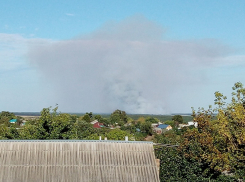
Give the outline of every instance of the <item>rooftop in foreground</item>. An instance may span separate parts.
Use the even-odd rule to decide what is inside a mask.
[[[0,140],[0,182],[31,181],[70,181],[74,182],[78,181],[91,182],[100,182],[104,181],[109,182],[119,182],[123,181],[128,182],[160,182],[159,178],[158,169],[156,164],[153,146],[153,142],[129,141],[95,140]]]

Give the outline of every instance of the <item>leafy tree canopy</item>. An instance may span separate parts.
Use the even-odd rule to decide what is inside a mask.
[[[111,124],[120,123],[125,123],[123,124],[127,123],[128,119],[125,111],[122,111],[118,109],[116,110],[111,114],[110,119]]]
[[[172,118],[172,120],[179,123],[183,123],[183,117],[180,115],[174,115]]]
[[[184,134],[184,141],[181,145],[180,148],[184,153],[187,158],[197,160],[201,163],[206,166],[206,173],[221,173],[224,171],[228,171],[229,173],[233,173],[235,178],[245,179],[245,110],[244,106],[245,90],[242,84],[239,82],[234,84],[232,95],[232,99],[230,103],[226,103],[225,100],[228,98],[219,92],[215,92],[215,103],[218,107],[213,110],[211,107],[207,110],[200,109],[197,113],[193,110],[194,121],[198,123],[198,128],[192,129],[187,130]],[[212,111],[218,112],[215,118]]]

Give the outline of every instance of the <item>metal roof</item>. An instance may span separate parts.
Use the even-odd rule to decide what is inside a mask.
[[[159,124],[157,128],[159,128],[164,129],[168,127],[169,125],[164,124],[160,124],[160,126]]]
[[[9,120],[9,122],[13,123],[17,122],[17,119],[13,119]]]
[[[114,143],[144,143],[153,144],[153,142],[149,141],[133,141],[117,140],[55,140],[51,139],[53,140],[0,140],[0,142],[45,142],[43,143],[50,142],[66,142],[64,143],[69,142],[99,142]]]
[[[0,182],[20,182],[33,181],[37,182],[41,181],[80,182],[119,182],[123,181],[128,182],[160,182],[159,178],[158,169],[156,165],[153,146],[153,142],[126,141],[84,140],[0,140]]]

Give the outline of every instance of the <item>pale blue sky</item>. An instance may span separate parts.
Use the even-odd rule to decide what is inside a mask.
[[[34,1],[24,0],[20,1],[14,0],[9,0],[0,4],[0,110],[19,111],[39,111],[44,107],[54,106],[57,102],[63,112],[110,112],[116,109],[122,109],[128,112],[154,113],[185,112],[191,112],[190,107],[206,107],[214,102],[213,93],[218,90],[229,95],[233,84],[238,81],[245,83],[244,73],[245,69],[245,1],[235,0],[156,0],[152,1],[144,0],[121,1],[117,0],[91,0],[87,1],[77,0],[50,0]],[[118,66],[123,59],[131,60],[127,63],[132,65],[125,68],[129,72],[131,67],[136,70],[140,67],[135,80],[131,80],[134,76],[134,72],[127,74],[118,74],[123,70]],[[71,75],[78,67],[87,69],[90,73],[63,77],[60,73]],[[101,47],[95,48],[102,39],[109,41],[114,46],[103,49]],[[151,36],[146,40],[139,36],[143,32],[154,35],[155,45]],[[60,67],[57,74],[53,75],[50,67],[56,67],[58,63],[65,67]],[[142,50],[135,54],[126,48],[129,44],[137,50]],[[108,81],[98,81],[97,77],[89,74],[95,71],[99,76]],[[147,45],[149,50],[130,43],[136,40],[141,45]],[[144,87],[151,81],[156,83],[152,85],[154,92]],[[72,85],[77,84],[78,91],[69,84],[75,80]],[[151,70],[148,65],[152,62],[156,62]],[[149,51],[145,56],[141,58],[145,50]],[[99,89],[98,93],[88,90]],[[162,47],[158,52],[154,52],[158,47]],[[104,71],[96,67],[100,64]],[[119,70],[111,75],[111,70]],[[146,71],[149,76],[143,78]],[[96,60],[103,60],[97,65]],[[84,81],[83,76],[91,82]],[[84,40],[91,42],[85,45]],[[44,65],[44,59],[49,60]],[[119,51],[117,55],[114,55],[115,51]],[[84,87],[89,89],[83,92]],[[60,53],[65,54],[60,58]],[[76,81],[76,77],[82,77]],[[101,85],[97,89],[95,85]],[[103,106],[109,103],[107,108]],[[164,33],[158,35],[159,31]],[[100,56],[95,58],[95,54]],[[56,61],[58,59],[63,62]]]
[[[210,0],[189,0],[185,1],[179,0],[161,0],[149,1],[145,0],[119,1],[112,0],[90,1],[72,0],[68,1],[60,0],[52,0],[34,1],[24,0],[22,1],[10,0],[1,4],[0,8],[1,16],[1,33],[17,33],[27,37],[32,36],[51,39],[68,39],[84,33],[88,33],[95,30],[106,22],[114,20],[119,21],[136,14],[142,15],[149,19],[158,23],[167,30],[166,38],[177,39],[192,39],[213,38],[218,39],[234,46],[245,46],[245,42],[242,34],[245,28],[244,18],[245,16],[245,1],[219,0],[214,1]]]

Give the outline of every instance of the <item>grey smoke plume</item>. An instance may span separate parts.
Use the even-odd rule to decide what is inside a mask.
[[[172,111],[170,99],[175,90],[184,88],[184,86],[205,82],[205,74],[203,70],[218,63],[227,52],[225,47],[212,40],[202,41],[163,41],[164,29],[153,22],[141,17],[133,17],[120,22],[111,22],[106,24],[98,30],[88,35],[83,35],[76,39],[61,41],[37,47],[29,52],[29,58],[31,63],[37,66],[46,77],[53,84],[56,89],[58,103],[64,110],[72,112],[83,112],[87,111],[100,112],[110,112],[116,109],[122,109],[129,113],[140,113],[163,114],[168,113]]]

